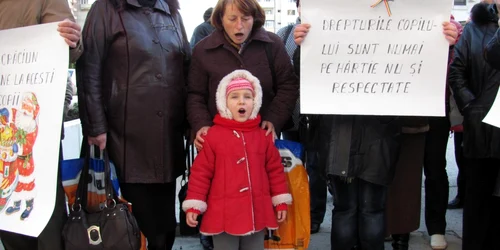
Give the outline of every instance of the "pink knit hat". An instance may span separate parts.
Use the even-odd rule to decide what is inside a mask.
[[[235,78],[231,80],[226,89],[226,96],[228,96],[230,92],[231,92],[236,90],[247,89],[251,91],[254,96],[255,94],[255,92],[252,83],[248,80],[244,78],[238,77],[240,78]]]

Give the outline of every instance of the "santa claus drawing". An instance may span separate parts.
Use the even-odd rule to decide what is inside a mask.
[[[18,172],[14,168],[14,163],[17,158],[18,148],[15,136],[15,125],[11,123],[12,115],[11,116],[12,110],[8,108],[1,108],[0,111],[0,211],[3,211],[13,193],[17,186],[19,177]]]
[[[18,175],[18,182],[14,191],[13,199],[12,203],[5,212],[8,216],[21,211],[22,206],[25,208],[20,217],[21,220],[28,218],[34,206],[35,188],[34,162],[32,153],[34,144],[38,133],[38,121],[39,105],[35,94],[31,93],[25,93],[22,98],[22,102],[18,110],[12,108],[13,125],[15,132],[15,137],[16,143],[12,146],[17,155],[16,160],[10,163],[10,173]],[[26,202],[24,207],[22,203]]]

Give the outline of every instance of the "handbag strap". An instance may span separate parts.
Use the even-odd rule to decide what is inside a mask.
[[[181,186],[182,186],[186,183],[188,178],[190,174],[190,168],[191,168],[194,157],[194,153],[193,149],[192,144],[189,143],[189,139],[186,139],[185,149],[186,163],[186,168],[182,176],[181,182]]]
[[[90,175],[89,173],[91,161],[91,151],[94,151],[91,145],[91,150],[87,150],[84,160],[84,165],[82,169],[80,177],[77,188],[75,201],[71,208],[72,211],[78,211],[87,206],[87,198],[88,186]],[[111,169],[109,157],[107,150],[103,150],[101,155],[103,156],[104,166],[104,177],[106,197],[105,206],[107,208],[114,208],[117,203],[117,197],[114,191],[111,178]]]

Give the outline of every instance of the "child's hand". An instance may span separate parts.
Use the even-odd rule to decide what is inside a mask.
[[[198,225],[198,221],[197,220],[198,214],[191,212],[187,212],[186,217],[186,221],[187,225],[189,225],[191,227],[196,227]]]
[[[283,222],[286,218],[287,215],[287,211],[278,211],[277,213],[277,217],[278,223],[279,223]]]

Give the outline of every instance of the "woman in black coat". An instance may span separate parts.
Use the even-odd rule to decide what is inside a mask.
[[[492,196],[495,186],[497,176],[500,170],[500,129],[482,122],[488,112],[492,106],[497,94],[500,83],[500,72],[489,66],[484,57],[484,51],[489,41],[494,37],[498,27],[498,12],[496,6],[482,3],[474,6],[471,12],[472,21],[466,25],[459,41],[455,46],[455,55],[454,60],[450,67],[449,81],[456,101],[464,117],[464,134],[463,149],[464,155],[468,160],[466,175],[466,200],[464,208],[463,233],[463,250],[500,249],[500,242],[496,239],[500,233],[500,198]]]

